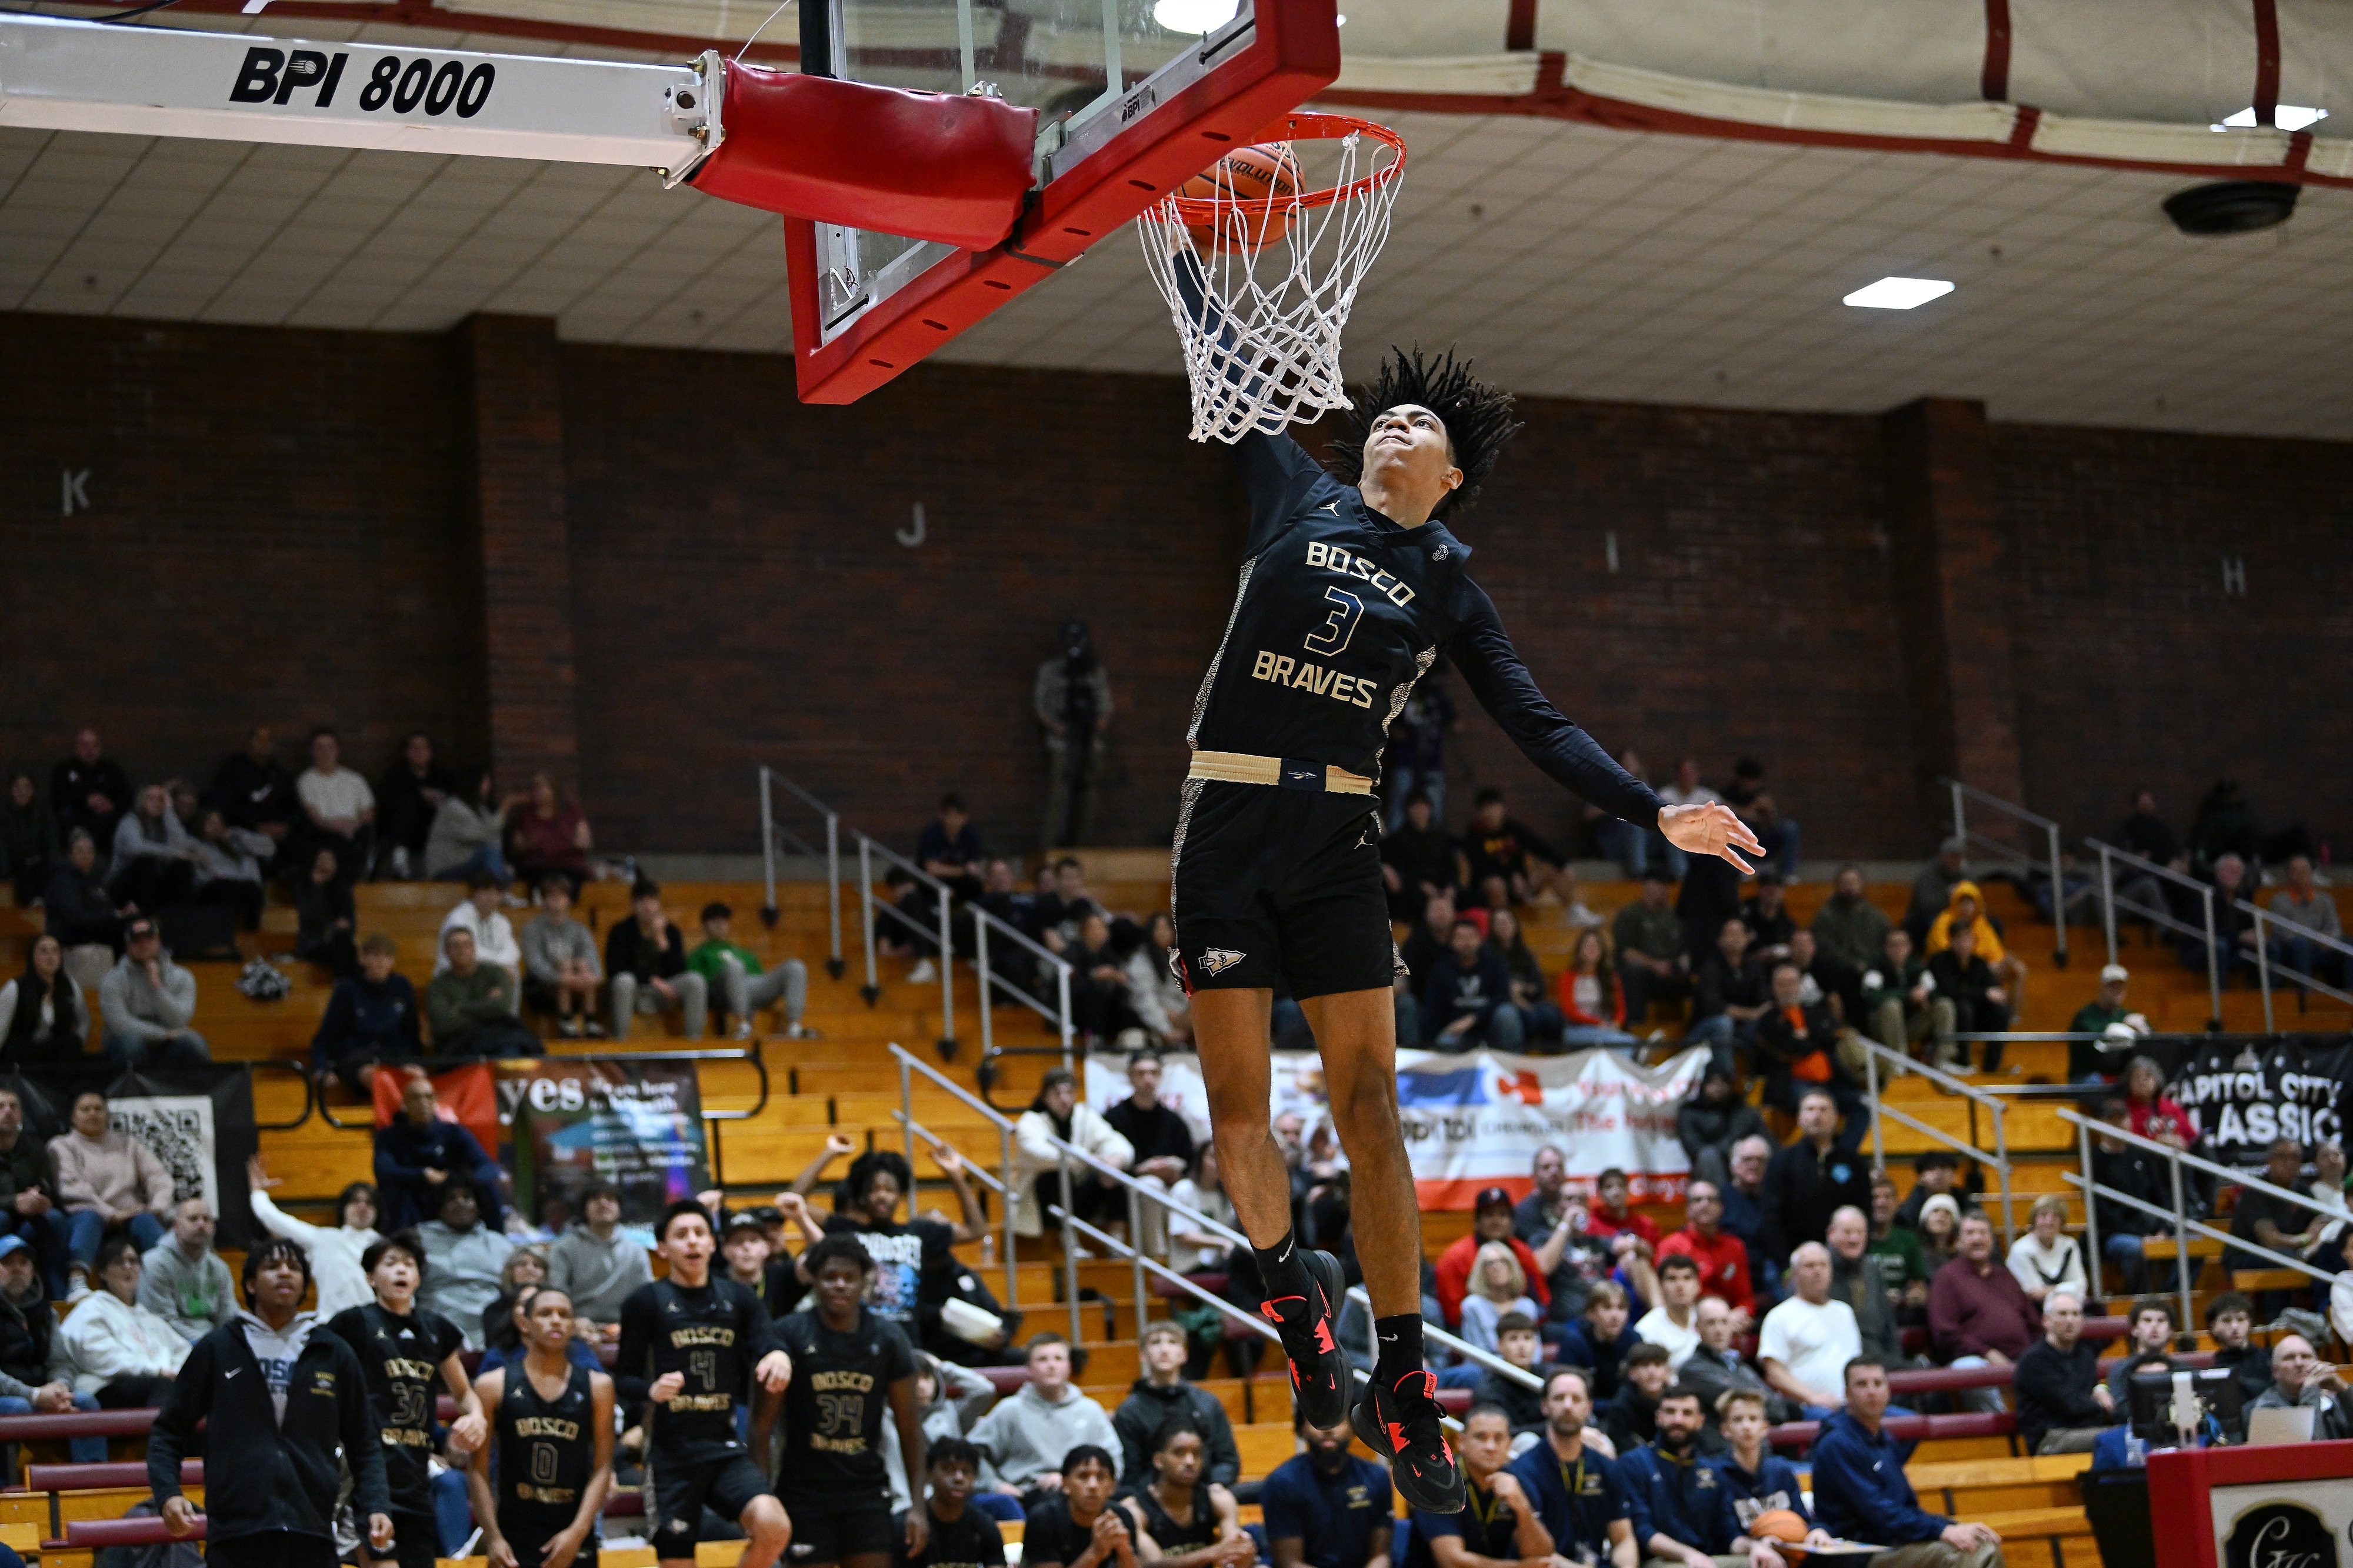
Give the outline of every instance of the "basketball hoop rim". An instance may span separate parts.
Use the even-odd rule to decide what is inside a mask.
[[[1366,135],[1388,146],[1397,154],[1389,163],[1348,184],[1286,196],[1250,197],[1192,197],[1172,193],[1160,205],[1178,221],[1188,226],[1213,224],[1224,214],[1240,214],[1248,217],[1271,218],[1277,214],[1325,207],[1341,202],[1354,200],[1394,181],[1402,172],[1409,156],[1405,142],[1398,132],[1376,122],[1346,115],[1297,110],[1270,128],[1255,141],[1342,140],[1356,134]]]

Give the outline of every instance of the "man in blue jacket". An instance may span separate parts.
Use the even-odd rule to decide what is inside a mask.
[[[1634,1539],[1641,1547],[1647,1562],[1680,1564],[1684,1568],[1748,1568],[1763,1562],[1743,1533],[1733,1506],[1733,1493],[1717,1468],[1698,1453],[1697,1441],[1704,1424],[1700,1394],[1688,1387],[1671,1384],[1659,1396],[1653,1439],[1621,1456],[1617,1465],[1626,1494]]]
[[[246,1257],[242,1277],[250,1309],[196,1342],[176,1376],[150,1436],[146,1465],[153,1494],[170,1534],[186,1536],[200,1516],[181,1490],[180,1466],[207,1420],[207,1562],[222,1568],[335,1568],[333,1521],[343,1465],[353,1471],[354,1513],[365,1519],[371,1551],[381,1559],[392,1552],[393,1527],[382,1448],[362,1366],[351,1347],[298,1308],[311,1279],[308,1255],[292,1240],[275,1237],[262,1242]]]
[[[1983,1524],[1959,1522],[1923,1510],[1904,1470],[1900,1446],[1883,1428],[1890,1392],[1883,1362],[1868,1355],[1851,1359],[1844,1370],[1845,1409],[1825,1418],[1811,1456],[1814,1510],[1821,1524],[1839,1538],[1883,1545],[1892,1549],[1873,1558],[1873,1568],[1995,1568],[2003,1562],[2000,1536]]]
[[[404,1088],[401,1114],[375,1133],[375,1169],[385,1215],[379,1225],[385,1233],[415,1227],[439,1215],[443,1188],[452,1181],[473,1188],[483,1222],[494,1232],[501,1229],[505,1209],[501,1200],[497,1169],[472,1133],[459,1122],[442,1120],[431,1079],[417,1072]]]

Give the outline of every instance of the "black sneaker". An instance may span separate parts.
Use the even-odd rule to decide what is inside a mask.
[[[1329,1252],[1303,1248],[1302,1260],[1315,1285],[1313,1300],[1289,1296],[1262,1300],[1260,1313],[1278,1329],[1288,1360],[1296,1398],[1308,1423],[1320,1427],[1336,1426],[1345,1418],[1353,1373],[1345,1355],[1338,1347],[1335,1331],[1339,1303],[1345,1296],[1345,1278],[1338,1261]]]
[[[1390,1460],[1391,1479],[1409,1506],[1432,1514],[1454,1514],[1465,1508],[1466,1493],[1462,1473],[1445,1436],[1434,1373],[1425,1371],[1408,1373],[1388,1389],[1375,1382],[1350,1413],[1354,1434],[1369,1448]]]

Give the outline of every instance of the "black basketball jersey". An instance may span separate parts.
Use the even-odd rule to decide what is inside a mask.
[[[1195,1488],[1188,1519],[1178,1520],[1155,1498],[1149,1485],[1134,1487],[1127,1493],[1141,1511],[1145,1530],[1164,1554],[1179,1555],[1213,1545],[1219,1541],[1219,1526],[1214,1504],[1209,1494],[1209,1484],[1205,1477]]]
[[[429,1468],[443,1362],[463,1347],[463,1335],[450,1321],[429,1310],[417,1307],[404,1318],[372,1301],[339,1313],[326,1327],[353,1348],[364,1373],[374,1415],[381,1432],[389,1492],[395,1509],[414,1513],[430,1512]]]
[[[794,1377],[785,1397],[783,1418],[786,1433],[777,1489],[818,1496],[846,1504],[866,1498],[887,1504],[889,1479],[881,1447],[882,1423],[890,1412],[889,1391],[892,1384],[914,1374],[913,1351],[902,1329],[871,1309],[861,1305],[855,1328],[846,1332],[827,1328],[815,1310],[794,1313],[777,1322],[777,1332],[794,1363]]]
[[[568,1364],[569,1378],[562,1394],[553,1401],[542,1398],[521,1360],[506,1363],[494,1434],[499,1527],[507,1540],[539,1540],[570,1527],[594,1470],[594,1406],[589,1369]]]
[[[641,1398],[650,1383],[674,1371],[684,1374],[684,1387],[667,1403],[649,1406],[649,1446],[655,1458],[673,1463],[697,1463],[744,1453],[744,1445],[736,1434],[736,1409],[751,1397],[754,1371],[761,1358],[776,1346],[767,1311],[748,1287],[716,1275],[705,1286],[690,1289],[663,1279],[639,1288],[623,1302],[617,1373],[628,1398]]]
[[[1196,748],[1283,758],[1377,777],[1390,725],[1440,651],[1448,655],[1479,700],[1525,753],[1553,778],[1605,809],[1646,826],[1656,818],[1660,799],[1545,699],[1512,644],[1492,601],[1466,574],[1470,549],[1436,520],[1409,530],[1366,506],[1359,490],[1335,479],[1290,437],[1251,433],[1236,444],[1235,454],[1251,502],[1252,518],[1238,593],[1225,637],[1198,692],[1188,742]]]

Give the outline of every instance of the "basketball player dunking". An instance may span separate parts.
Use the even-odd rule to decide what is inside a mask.
[[[1356,403],[1329,473],[1289,437],[1250,433],[1235,446],[1252,512],[1237,602],[1197,700],[1175,852],[1176,961],[1189,992],[1224,1184],[1255,1249],[1266,1292],[1261,1312],[1279,1328],[1306,1422],[1325,1428],[1350,1418],[1360,1439],[1392,1459],[1395,1482],[1409,1505],[1430,1512],[1459,1511],[1466,1495],[1422,1359],[1417,1199],[1398,1118],[1392,989],[1398,965],[1381,876],[1375,781],[1389,723],[1441,652],[1517,746],[1552,778],[1608,811],[1659,830],[1678,847],[1746,866],[1737,852],[1760,853],[1751,833],[1722,805],[1670,807],[1544,698],[1466,564],[1471,551],[1449,531],[1515,431],[1509,395],[1482,386],[1450,356],[1429,363],[1397,354]],[[1354,1215],[1379,1341],[1371,1392],[1350,1410],[1348,1363],[1335,1337],[1343,1276],[1332,1256],[1293,1245],[1286,1165],[1270,1133],[1269,1015],[1278,981],[1299,1001],[1321,1050],[1335,1121],[1354,1170]]]

